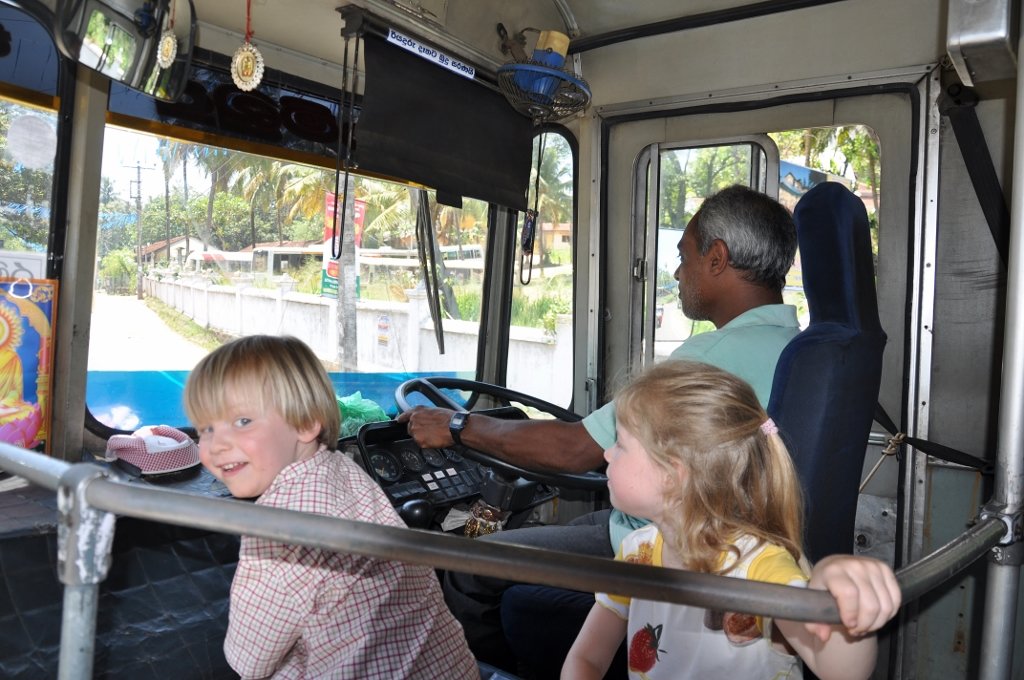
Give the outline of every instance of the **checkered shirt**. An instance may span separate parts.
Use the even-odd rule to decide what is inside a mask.
[[[244,678],[288,678],[415,679],[476,680],[480,676],[461,629],[446,607],[433,569],[247,537],[242,537],[239,563],[231,587],[229,624],[224,647],[229,665]],[[256,504],[392,526],[405,526],[379,487],[344,454],[323,450],[310,459],[286,466]]]

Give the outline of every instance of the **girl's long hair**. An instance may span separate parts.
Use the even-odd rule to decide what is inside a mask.
[[[685,361],[665,361],[643,372],[616,396],[616,417],[621,426],[633,434],[666,476],[663,521],[668,524],[677,544],[671,546],[689,570],[714,573],[729,571],[722,557],[726,552],[741,557],[736,541],[742,534],[783,547],[798,561],[802,553],[803,499],[790,454],[777,434],[768,434],[761,428],[767,417],[750,385],[731,374],[707,364]]]

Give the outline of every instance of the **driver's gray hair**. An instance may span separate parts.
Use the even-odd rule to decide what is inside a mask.
[[[730,266],[742,272],[745,279],[758,285],[778,291],[783,289],[787,273],[794,261],[797,245],[795,224],[788,210],[778,202],[766,195],[741,185],[732,185],[707,198],[694,216],[690,226],[695,229],[696,242],[699,252],[704,256],[715,240],[722,240],[729,250]]]

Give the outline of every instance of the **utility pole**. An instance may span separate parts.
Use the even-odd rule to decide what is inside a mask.
[[[142,219],[141,186],[141,170],[154,170],[151,167],[143,168],[138,161],[134,166],[136,172],[136,179],[129,182],[130,186],[129,198],[134,198],[136,202],[137,222],[137,231],[136,244],[137,250],[136,291],[138,300],[143,300],[143,264],[142,241]],[[124,166],[129,168],[133,166]]]
[[[130,197],[135,198],[137,214],[137,269],[136,273],[137,283],[136,287],[137,297],[139,300],[143,300],[143,284],[142,280],[143,272],[142,233],[141,178],[141,165],[136,162],[136,171],[137,177],[135,181],[130,183]]]

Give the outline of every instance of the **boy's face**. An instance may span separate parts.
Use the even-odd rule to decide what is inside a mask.
[[[668,480],[665,471],[655,464],[638,439],[630,432],[617,423],[616,427],[617,441],[603,453],[608,465],[606,471],[611,502],[615,508],[629,514],[656,522],[660,521],[663,510],[665,486]]]
[[[312,457],[318,449],[317,437],[321,427],[316,423],[305,431],[297,430],[286,422],[272,407],[264,411],[257,402],[229,395],[227,413],[210,422],[198,423],[200,459],[203,464],[216,478],[225,484],[233,496],[240,498],[254,498],[264,493],[278,474],[289,464]]]

